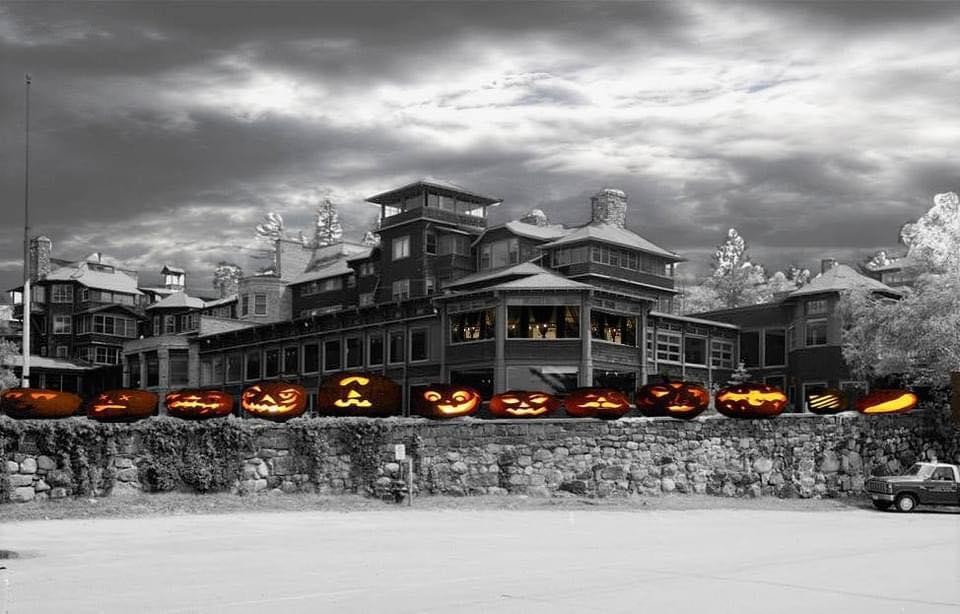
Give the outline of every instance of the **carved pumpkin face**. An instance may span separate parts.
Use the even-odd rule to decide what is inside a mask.
[[[120,389],[103,392],[94,399],[88,407],[88,417],[98,421],[107,422],[130,422],[148,417],[154,413],[158,403],[158,395],[148,391],[131,389]]]
[[[635,398],[637,407],[641,414],[648,417],[663,417],[668,416],[683,419],[690,419],[694,418],[706,410],[709,404],[709,393],[704,387],[694,383],[679,381],[670,381],[666,382],[647,384],[639,389]]]
[[[915,393],[905,390],[876,390],[861,398],[856,401],[856,408],[858,412],[869,415],[906,413],[912,410],[918,403],[918,398]]]
[[[552,412],[559,407],[560,403],[556,398],[549,394],[537,391],[509,391],[496,395],[491,399],[489,408],[492,415],[502,418],[532,418],[544,416]]]
[[[355,416],[382,417],[398,414],[402,406],[402,392],[400,386],[385,376],[369,373],[341,373],[324,380],[318,392],[318,409],[321,413],[338,416]]]
[[[168,415],[189,420],[199,420],[226,416],[232,412],[234,401],[233,396],[225,392],[216,390],[188,390],[177,390],[166,394],[165,401]]]
[[[463,386],[459,386],[439,384],[431,384],[416,396],[414,405],[417,414],[427,417],[440,419],[467,416],[475,412],[481,403],[481,396],[475,389]]]
[[[305,389],[301,386],[284,382],[262,382],[244,389],[241,399],[241,405],[244,410],[255,417],[280,422],[302,415],[306,409],[307,395]]]
[[[605,388],[584,388],[572,391],[564,401],[564,406],[568,414],[573,417],[593,417],[607,419],[617,419],[626,414],[631,408],[629,399],[618,390]]]
[[[814,414],[823,415],[831,415],[843,412],[847,409],[847,400],[844,394],[836,389],[826,388],[820,388],[808,391],[806,395],[806,401],[808,410]]]
[[[786,406],[788,398],[779,388],[767,384],[755,383],[746,383],[721,389],[716,396],[716,407],[718,412],[726,416],[736,418],[762,418],[773,417],[780,414]]]
[[[76,394],[51,390],[27,388],[13,388],[5,391],[0,396],[0,406],[7,415],[17,419],[53,419],[69,417],[76,413],[82,403],[82,399]]]

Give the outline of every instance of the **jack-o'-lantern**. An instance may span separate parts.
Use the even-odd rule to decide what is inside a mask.
[[[131,422],[151,416],[154,412],[158,403],[158,396],[154,393],[148,391],[132,389],[119,389],[104,392],[100,394],[89,404],[87,414],[89,418],[103,422]]]
[[[734,418],[767,418],[779,415],[787,405],[788,399],[784,392],[775,386],[761,383],[743,383],[719,390],[715,398],[717,411],[726,416]]]
[[[843,412],[847,409],[847,400],[845,396],[842,392],[835,389],[827,388],[821,388],[808,391],[806,395],[806,401],[808,410],[814,414],[823,415],[831,415]]]
[[[185,389],[166,393],[165,400],[168,415],[189,420],[200,420],[225,416],[231,413],[234,403],[233,396],[225,392],[217,390],[196,390]]]
[[[908,413],[918,404],[918,398],[916,394],[907,390],[887,389],[874,391],[856,401],[856,408],[858,412],[868,415]]]
[[[282,422],[301,415],[306,411],[307,395],[306,391],[302,386],[284,382],[261,382],[245,389],[241,397],[241,407],[248,413],[255,417],[278,422]]]
[[[402,407],[402,394],[401,387],[387,377],[370,373],[341,373],[325,379],[318,391],[317,408],[320,413],[337,416],[350,416],[383,417],[398,414]]]
[[[481,395],[474,389],[469,387],[443,384],[431,384],[414,397],[414,407],[417,414],[428,418],[441,419],[467,416],[473,414],[478,408],[481,402]]]
[[[572,391],[564,400],[564,406],[567,413],[573,417],[592,417],[604,419],[617,419],[628,413],[631,407],[629,399],[619,390],[604,388],[583,388]]]
[[[696,383],[680,381],[666,381],[661,383],[653,383],[642,386],[637,392],[635,400],[638,409],[642,415],[649,417],[672,417],[682,419],[692,419],[699,415],[709,407],[709,392],[702,386]]]
[[[51,390],[27,388],[14,388],[4,391],[0,397],[0,405],[3,411],[12,418],[21,419],[53,419],[69,417],[76,413],[82,403],[82,399],[76,394]]]
[[[496,417],[503,418],[533,418],[545,416],[557,409],[560,404],[559,400],[547,393],[536,391],[509,391],[492,396],[489,406],[490,413]]]

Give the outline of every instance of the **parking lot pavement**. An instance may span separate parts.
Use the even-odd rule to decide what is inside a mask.
[[[16,522],[0,526],[0,548],[19,552],[23,557],[0,562],[8,568],[0,573],[1,613],[155,612],[671,612],[748,613],[909,612],[960,612],[960,513],[902,514],[857,510],[811,512],[742,510],[647,511],[571,510],[502,511],[410,510],[393,511],[272,513]]]

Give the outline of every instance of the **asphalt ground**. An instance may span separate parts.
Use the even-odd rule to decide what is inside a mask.
[[[905,612],[909,613],[960,612],[960,512],[947,510],[900,514],[857,507],[811,511],[752,509],[637,510],[631,509],[416,509],[395,508],[361,511],[257,512],[7,522],[0,526],[0,548],[17,552],[21,557],[0,561],[0,601],[3,613],[294,612],[641,612],[754,613]]]

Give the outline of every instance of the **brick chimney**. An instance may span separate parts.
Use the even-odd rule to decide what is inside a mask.
[[[602,223],[613,224],[622,228],[625,224],[625,218],[627,206],[627,197],[624,191],[611,188],[604,188],[591,198],[592,218],[592,223]]]
[[[838,265],[836,259],[832,258],[825,258],[821,260],[821,273],[824,273]]]
[[[50,273],[51,269],[52,240],[45,236],[40,235],[30,240],[29,247],[29,268],[31,281],[36,281],[45,277]]]

